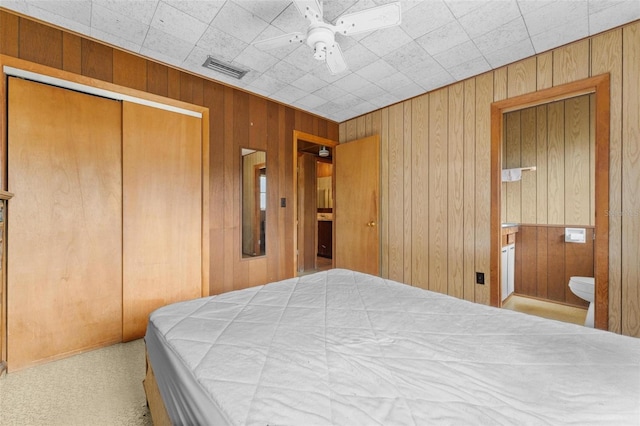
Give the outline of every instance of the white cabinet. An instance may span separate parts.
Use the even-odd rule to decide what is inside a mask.
[[[515,244],[510,244],[503,247],[501,253],[501,266],[502,270],[501,279],[501,300],[504,301],[514,290],[515,255]]]

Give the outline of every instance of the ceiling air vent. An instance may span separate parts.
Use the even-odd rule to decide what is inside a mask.
[[[224,62],[212,57],[213,56],[208,56],[206,60],[203,65],[203,67],[225,74],[233,77],[237,79],[241,79],[248,71],[234,67]]]

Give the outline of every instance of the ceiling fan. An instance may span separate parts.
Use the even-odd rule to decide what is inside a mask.
[[[399,2],[391,3],[343,15],[336,19],[335,26],[324,21],[322,3],[318,0],[293,0],[294,4],[298,10],[310,23],[306,33],[296,32],[258,41],[253,43],[255,47],[265,50],[306,42],[308,46],[314,49],[314,58],[326,62],[331,74],[339,74],[348,68],[342,52],[339,45],[335,40],[336,33],[348,36],[390,27],[401,24],[401,11]]]

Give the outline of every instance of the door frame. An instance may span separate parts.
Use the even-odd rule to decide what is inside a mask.
[[[609,73],[585,79],[491,103],[491,197],[490,230],[491,234],[490,245],[490,305],[501,307],[501,277],[499,273],[501,269],[500,249],[501,241],[501,174],[502,144],[504,133],[504,125],[503,114],[513,111],[589,94],[595,94],[595,137],[596,141],[595,164],[595,226],[596,238],[594,244],[595,307],[595,328],[608,330],[609,297],[608,292],[609,266],[609,226],[608,222],[609,194],[610,95],[610,78]]]
[[[258,256],[262,255],[261,244],[264,243],[263,238],[261,238],[261,227],[260,188],[260,177],[264,169],[266,177],[266,163],[259,163],[254,166],[254,202],[253,225],[253,250]],[[266,253],[266,246],[265,251]]]
[[[298,198],[298,141],[305,141],[320,146],[324,146],[334,149],[340,142],[296,130],[293,130],[293,189],[293,200],[292,204],[293,214],[293,239],[292,244],[293,248],[293,266],[292,277],[298,276],[298,210],[297,208]],[[335,249],[335,226],[333,229],[332,242]],[[336,185],[334,180],[333,185]],[[334,210],[335,215],[335,205]],[[333,266],[333,258],[332,263]]]

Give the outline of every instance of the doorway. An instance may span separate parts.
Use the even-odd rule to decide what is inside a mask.
[[[491,109],[492,116],[491,185],[491,306],[502,306],[502,294],[504,286],[502,282],[503,262],[501,258],[501,248],[503,244],[504,235],[502,223],[505,218],[503,209],[506,201],[503,197],[502,189],[503,181],[503,161],[505,157],[503,142],[507,129],[505,115],[515,111],[521,111],[529,108],[545,106],[554,102],[574,99],[584,95],[593,95],[592,107],[595,124],[595,141],[593,165],[594,171],[592,179],[594,188],[593,217],[594,228],[593,268],[595,280],[595,328],[608,329],[608,223],[607,214],[609,194],[608,182],[609,170],[609,75],[603,75],[524,95],[493,103]],[[520,167],[516,175],[520,174],[526,168]]]
[[[335,184],[333,177],[333,153],[339,142],[294,130],[293,143],[295,179],[294,186],[294,209],[295,213],[294,242],[294,276],[300,276],[332,268],[334,264],[333,257],[333,249],[335,245],[335,233],[333,225],[333,203]]]

